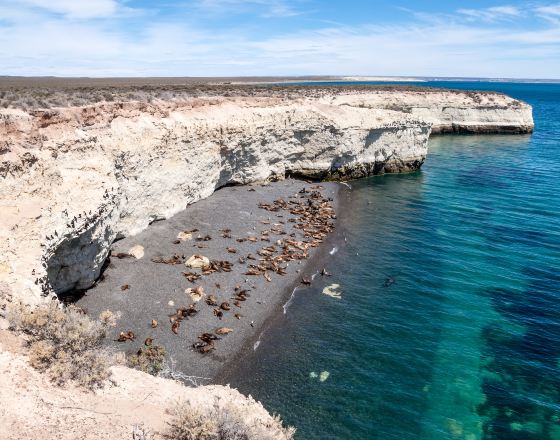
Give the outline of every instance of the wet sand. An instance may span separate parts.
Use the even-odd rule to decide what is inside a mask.
[[[303,231],[294,227],[298,223],[288,221],[295,216],[286,210],[272,212],[259,208],[259,203],[271,203],[280,197],[286,201],[305,202],[311,192],[318,187],[322,197],[330,199],[335,212],[345,187],[338,183],[311,184],[298,180],[290,179],[265,185],[239,186],[222,188],[209,197],[190,206],[170,219],[156,222],[140,234],[120,240],[113,245],[113,255],[126,252],[135,245],[143,245],[145,254],[141,259],[111,257],[100,281],[76,303],[94,316],[107,309],[122,314],[108,344],[131,355],[144,345],[145,338],[153,338],[153,344],[164,346],[168,364],[185,375],[198,377],[198,383],[209,383],[254,345],[263,330],[275,315],[281,314],[295,287],[301,285],[302,278],[310,278],[320,270],[321,256],[331,250],[329,235],[319,247],[309,249],[309,258],[286,262],[285,276],[269,271],[270,282],[262,275],[246,275],[250,264],[259,264],[257,251],[272,245],[279,249],[276,240],[304,240]],[[181,273],[200,273],[202,269],[191,269],[182,264],[175,265],[156,263],[151,259],[171,257],[176,254],[187,259],[196,254],[206,256],[211,260],[228,261],[233,264],[231,272],[215,272],[191,282]],[[199,287],[204,288],[204,296],[195,306],[197,313],[182,320],[175,335],[169,318],[181,307],[188,307],[194,302],[184,289]],[[214,332],[221,327],[228,327],[233,331],[215,342],[215,349],[203,355],[193,348],[200,334]],[[218,304],[228,302],[231,309],[223,312],[221,320],[214,313],[215,306],[208,305],[205,301],[210,294],[215,295]],[[239,301],[237,307],[233,298],[236,286],[248,291],[247,301]],[[175,243],[179,232],[198,228],[192,235],[192,239]],[[120,332],[132,331],[136,337],[131,341],[117,342]],[[239,258],[249,254],[258,259],[240,263]],[[250,236],[257,237],[257,242],[246,241],[239,243],[237,239]],[[270,242],[260,240],[262,231],[268,231]],[[197,237],[208,236],[212,239],[207,241],[197,241]],[[284,235],[274,233],[273,229],[286,231]],[[158,327],[152,328],[152,320],[158,320]],[[237,250],[235,254],[227,251],[227,247]],[[310,192],[302,194],[298,192],[304,188]],[[221,231],[230,228],[229,234]],[[233,314],[240,314],[239,320]]]

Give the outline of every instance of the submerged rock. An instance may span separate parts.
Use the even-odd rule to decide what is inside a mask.
[[[336,299],[341,299],[342,293],[336,290],[341,286],[338,284],[332,284],[324,288],[322,292],[326,295]]]

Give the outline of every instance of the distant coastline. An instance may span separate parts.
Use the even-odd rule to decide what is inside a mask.
[[[177,86],[194,85],[205,85],[209,86],[222,85],[297,84],[307,83],[311,84],[320,83],[413,83],[436,82],[461,82],[520,83],[553,84],[560,84],[560,79],[542,78],[492,78],[458,77],[418,76],[367,75],[336,75],[288,76],[205,77],[108,77],[18,76],[0,75],[0,90],[4,89],[64,87],[64,88],[81,87]]]

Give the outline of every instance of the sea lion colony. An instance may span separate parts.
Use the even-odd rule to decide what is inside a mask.
[[[225,313],[232,313],[237,320],[244,318],[239,309],[249,304],[253,286],[243,287],[238,283],[227,300],[219,299],[221,284],[215,284],[217,292],[206,295],[202,286],[195,286],[198,281],[217,272],[231,272],[234,264],[244,265],[245,285],[249,282],[250,278],[262,276],[267,282],[271,282],[273,275],[284,276],[289,262],[303,260],[309,258],[309,249],[318,247],[334,229],[335,212],[332,203],[332,199],[323,197],[320,185],[314,185],[309,189],[305,187],[285,200],[280,198],[271,203],[259,203],[258,207],[275,215],[278,220],[275,224],[270,220],[260,221],[264,228],[258,234],[233,238],[231,229],[223,229],[219,231],[222,237],[234,242],[224,250],[229,254],[238,256],[236,262],[225,260],[210,260],[205,256],[196,254],[187,259],[184,254],[175,254],[169,257],[155,257],[150,260],[155,264],[184,265],[189,269],[181,274],[192,285],[184,290],[186,295],[192,302],[188,307],[178,307],[174,313],[169,315],[170,330],[175,334],[179,334],[180,325],[186,320],[194,319],[199,311],[197,304],[205,297],[203,303],[210,307],[216,319],[221,320]],[[205,354],[215,350],[220,339],[234,330],[226,327],[219,327],[211,331],[202,332],[192,344],[192,348],[200,353]],[[233,243],[256,242],[265,244],[254,254],[239,255],[238,250]],[[192,239],[198,228],[180,232],[175,244]],[[122,342],[132,341],[136,338],[131,331],[121,331],[117,341]],[[193,247],[202,248],[201,244],[212,239],[210,234],[195,237]],[[288,233],[285,229],[286,222],[292,224],[293,228],[298,229],[302,238],[298,241],[296,232]],[[151,318],[146,320],[147,326],[158,327],[158,322]],[[302,278],[301,283],[305,285],[311,284],[311,278]],[[113,255],[119,258],[126,257],[121,253]],[[329,275],[323,268],[322,275]],[[153,343],[153,338],[149,338],[149,345]]]

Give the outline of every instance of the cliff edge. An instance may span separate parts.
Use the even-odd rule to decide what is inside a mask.
[[[147,101],[104,102],[78,107],[64,107],[42,110],[4,109],[0,111],[0,289],[27,302],[36,302],[46,295],[90,287],[98,277],[113,240],[142,231],[153,221],[169,217],[224,185],[243,184],[295,175],[326,179],[347,179],[388,172],[400,172],[418,169],[427,157],[429,133],[463,132],[474,133],[530,133],[533,129],[532,111],[529,105],[497,93],[436,90],[360,90],[327,88],[298,93],[302,89],[274,88],[271,92],[245,96],[228,93],[194,97],[153,98]]]

